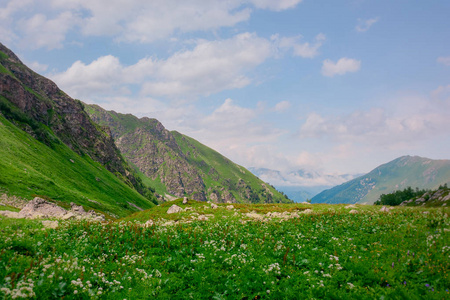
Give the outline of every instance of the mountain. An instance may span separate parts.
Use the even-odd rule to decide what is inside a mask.
[[[450,160],[433,160],[416,156],[403,156],[376,168],[367,174],[354,179],[340,185],[324,191],[312,198],[312,203],[360,203],[371,204],[378,200],[381,194],[386,194],[409,187],[424,189],[436,189],[440,186],[450,182]]]
[[[287,198],[270,185],[265,183],[243,167],[236,164],[212,149],[189,137],[175,131],[168,131],[158,120],[145,117],[140,119],[130,114],[122,114],[111,111],[107,111],[96,105],[85,105],[86,110],[94,121],[103,126],[111,127],[111,133],[118,147],[128,161],[134,166],[141,176],[144,182],[154,187],[159,195],[166,200],[175,197],[187,196],[200,201],[227,202],[247,202],[256,203],[291,202]]]
[[[264,168],[248,168],[251,172],[263,180],[275,186],[279,190],[286,194],[289,198],[296,202],[303,202],[311,198],[324,190],[347,181],[357,176],[349,174],[325,174],[321,172],[313,170],[302,169],[294,171],[286,172]]]
[[[151,190],[145,186],[140,178],[124,159],[115,145],[108,128],[99,126],[91,120],[80,101],[71,98],[57,87],[55,83],[26,67],[12,51],[0,43],[0,187],[2,193],[14,194],[27,198],[40,195],[65,202],[72,201],[90,208],[102,209],[118,215],[124,215],[142,208],[151,208],[156,200]]]

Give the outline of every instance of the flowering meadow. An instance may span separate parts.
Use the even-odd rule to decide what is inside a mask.
[[[316,212],[313,205],[313,213],[286,220],[275,218],[263,221],[246,218],[235,212],[213,215],[206,221],[179,222],[163,226],[164,220],[156,220],[152,226],[144,227],[139,221],[113,222],[59,221],[59,226],[53,229],[43,228],[42,221],[0,218],[0,297],[7,299],[25,298],[44,299],[302,299],[450,299],[450,221],[444,209],[428,209],[426,213],[416,208],[397,208],[389,212],[378,212],[371,207],[356,214],[329,205]]]

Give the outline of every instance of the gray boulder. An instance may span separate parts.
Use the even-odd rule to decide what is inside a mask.
[[[175,205],[173,205],[168,209],[167,214],[178,213],[184,210],[180,207],[174,204]]]

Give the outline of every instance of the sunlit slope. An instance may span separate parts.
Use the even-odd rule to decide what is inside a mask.
[[[408,187],[424,189],[437,189],[441,184],[450,183],[450,160],[433,160],[416,156],[403,156],[380,166],[367,174],[325,191],[313,197],[312,203],[366,203],[371,204],[378,200],[381,194],[385,194]]]
[[[100,163],[94,161],[87,156],[81,157],[62,143],[55,143],[50,147],[38,141],[12,124],[0,115],[0,192],[31,199],[36,195],[44,196],[67,204],[74,202],[90,208],[120,216],[124,216],[138,210],[128,203],[132,203],[144,209],[154,205],[117,177],[104,168]]]

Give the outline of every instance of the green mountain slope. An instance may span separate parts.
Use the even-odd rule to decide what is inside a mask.
[[[51,81],[37,74],[21,63],[17,56],[0,43],[0,114],[1,118],[0,153],[0,189],[4,192],[29,198],[36,194],[67,202],[73,201],[91,208],[103,209],[118,215],[123,215],[138,210],[133,205],[145,208],[151,207],[156,200],[152,193],[123,158],[115,145],[108,128],[102,128],[93,122],[84,110],[82,103],[69,97]]]
[[[234,163],[217,152],[193,139],[176,132],[167,131],[160,122],[154,119],[144,118],[139,119],[131,114],[120,114],[113,111],[106,111],[97,105],[86,105],[86,110],[94,121],[103,126],[109,126],[117,146],[129,162],[137,168],[141,175],[144,182],[154,187],[159,194],[166,198],[187,196],[200,201],[227,202],[247,202],[256,203],[291,202],[286,197],[242,167]]]
[[[324,191],[312,198],[312,203],[364,203],[371,204],[378,200],[381,194],[386,194],[397,190],[401,190],[409,186],[414,188],[427,189],[435,189],[446,183],[450,183],[450,160],[433,160],[416,156],[403,156],[383,165],[379,166],[369,173],[330,189]]]

